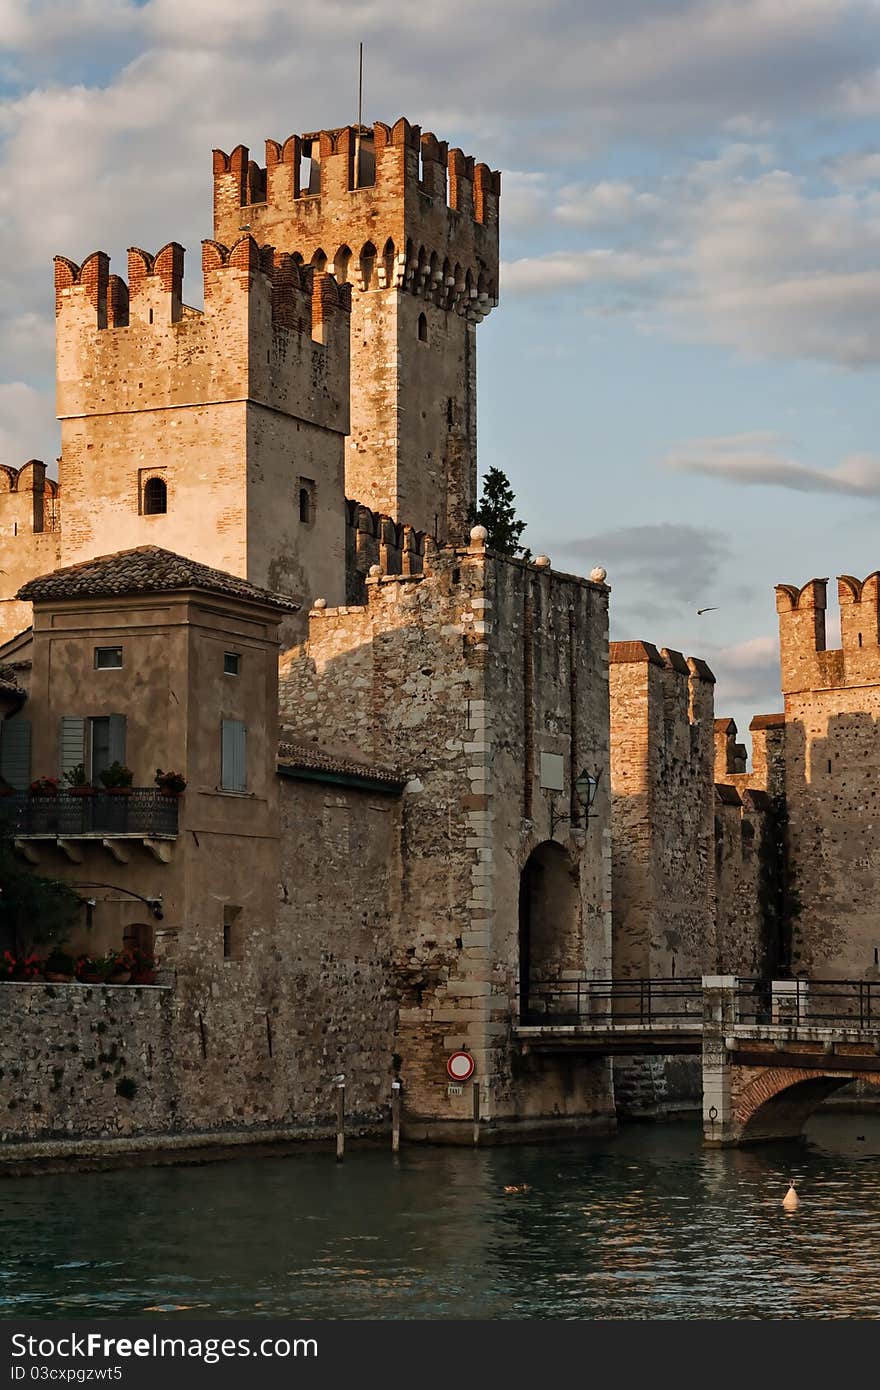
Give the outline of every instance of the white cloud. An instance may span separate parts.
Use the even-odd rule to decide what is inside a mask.
[[[660,205],[660,200],[653,194],[638,191],[631,182],[604,180],[590,187],[577,184],[565,186],[560,190],[553,215],[560,223],[577,226],[630,224],[650,216]]]
[[[781,487],[789,490],[812,493],[829,493],[850,496],[880,496],[880,456],[858,454],[847,457],[835,468],[827,471],[805,465],[780,453],[781,443],[777,435],[756,433],[694,440],[678,446],[664,460],[667,466],[676,470],[703,475],[742,485]]]
[[[0,384],[0,463],[18,468],[31,457],[42,457],[49,465],[54,464],[54,447],[53,434],[49,425],[48,401],[29,384],[19,381]]]
[[[548,252],[506,265],[505,289],[514,295],[589,284],[597,311],[608,313],[608,302],[591,287],[626,285],[631,292],[613,307],[628,313],[646,310],[645,324],[654,330],[687,339],[712,341],[750,356],[809,358],[855,369],[880,362],[880,191],[866,185],[819,192],[787,169],[771,168],[772,150],[739,142],[675,175],[667,175],[648,186],[602,181],[592,186],[566,186],[557,192],[555,215],[559,223],[601,230],[603,244]]]

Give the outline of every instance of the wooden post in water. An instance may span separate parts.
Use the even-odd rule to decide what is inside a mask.
[[[392,1118],[392,1154],[398,1154],[400,1149],[401,1098],[401,1082],[395,1079],[392,1083],[392,1100],[391,1104]]]
[[[342,1162],[344,1157],[345,1139],[345,1082],[339,1082],[336,1088],[336,1162]]]
[[[480,1090],[479,1081],[475,1079],[472,1084],[473,1116],[473,1143],[476,1147],[479,1142],[480,1116]]]

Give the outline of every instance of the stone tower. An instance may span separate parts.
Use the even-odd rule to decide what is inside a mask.
[[[265,168],[250,160],[246,147],[214,152],[214,236],[229,245],[245,231],[352,285],[351,430],[346,446],[345,483],[347,496],[441,541],[466,539],[476,488],[476,401],[475,326],[497,302],[499,174],[400,118],[394,126],[346,127],[266,142]]]
[[[80,266],[60,256],[55,263],[57,330],[57,402],[62,434],[63,557],[66,564],[138,545],[155,543],[307,603],[317,595],[340,601],[344,598],[345,515],[343,481],[344,437],[348,429],[349,289],[244,235],[228,248],[210,240],[203,244],[204,311],[182,303],[183,248],[172,242],[153,257],[135,247],[129,252],[128,283],[110,272],[107,254],[95,252]]]

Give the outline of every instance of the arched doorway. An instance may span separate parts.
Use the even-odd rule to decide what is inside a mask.
[[[548,988],[583,972],[582,912],[578,870],[563,847],[554,841],[545,841],[531,853],[521,873],[519,896],[519,989],[521,1018],[541,1007]]]

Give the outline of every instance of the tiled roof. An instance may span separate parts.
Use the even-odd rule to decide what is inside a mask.
[[[386,766],[366,763],[325,753],[314,745],[302,745],[281,742],[278,751],[279,766],[353,777],[358,777],[384,783],[390,787],[403,788],[408,778],[399,771]]]
[[[715,799],[722,804],[733,805],[741,805],[741,798],[736,787],[722,783],[714,783]]]
[[[287,597],[258,587],[240,578],[155,546],[143,546],[101,557],[60,569],[26,583],[17,593],[19,599],[37,602],[92,597],[110,597],[192,589],[267,604],[290,611],[298,611],[301,605]]]
[[[749,726],[750,730],[757,730],[785,725],[785,717],[784,712],[764,715],[757,715],[752,718]]]
[[[13,667],[5,664],[0,664],[0,694],[17,696],[23,700],[26,698],[26,694],[18,685],[16,673]]]
[[[649,662],[653,664],[663,666],[663,660],[654,644],[638,640],[629,641],[614,641],[609,643],[609,662],[614,663],[626,663]]]

